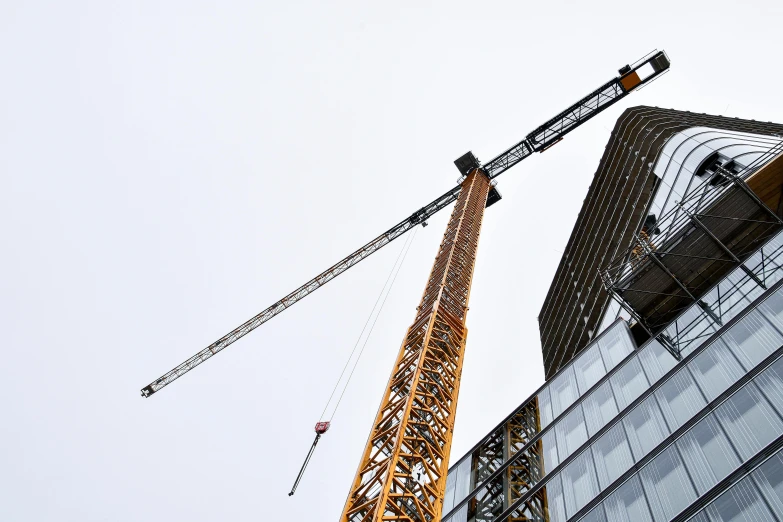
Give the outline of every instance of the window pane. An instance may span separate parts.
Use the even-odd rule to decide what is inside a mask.
[[[641,479],[656,521],[664,522],[669,520],[696,499],[696,493],[687,476],[683,463],[673,445],[661,453],[640,472]]]
[[[555,429],[553,428],[544,434],[541,439],[543,447],[543,458],[544,462],[543,464],[544,472],[547,473],[553,470],[559,463],[557,447],[555,441]]]
[[[601,489],[605,488],[615,480],[623,473],[630,468],[634,461],[631,452],[622,423],[618,423],[593,443],[592,448],[594,455],[594,461],[596,465],[598,478]]]
[[[774,512],[778,514],[783,514],[783,456],[780,452],[768,460],[753,473],[755,479],[763,494],[767,499]]]
[[[675,366],[677,362],[675,358],[656,340],[652,340],[644,349],[640,351],[639,356],[641,363],[650,382],[654,383]]]
[[[632,342],[626,330],[626,326],[622,323],[619,323],[604,335],[598,342],[604,361],[607,371],[612,369],[629,355],[634,349]]]
[[[598,485],[596,479],[591,455],[589,451],[584,451],[578,457],[568,464],[560,475],[562,480],[562,484],[565,500],[566,512],[568,516],[572,516],[598,494]]]
[[[631,359],[610,378],[616,399],[620,410],[622,410],[626,407],[643,392],[648,388],[648,383],[637,357]]]
[[[783,287],[767,298],[759,307],[762,312],[778,329],[783,331]]]
[[[556,418],[578,398],[578,392],[574,375],[573,367],[569,367],[555,378],[549,387],[551,398],[554,419]]]
[[[728,439],[717,423],[714,417],[710,415],[698,423],[676,442],[698,492],[700,495],[704,493],[736,468],[740,463],[739,459],[729,443]]]
[[[549,387],[545,387],[538,395],[537,397],[539,408],[541,427],[542,430],[552,422],[553,418],[550,399]]]
[[[638,475],[634,475],[606,499],[605,504],[607,517],[609,522],[652,522],[652,518],[648,508]]]
[[[579,519],[579,522],[607,522],[607,518],[605,514],[603,505],[599,504],[586,515],[583,518]]]
[[[593,347],[585,351],[575,362],[573,366],[574,368],[579,389],[582,394],[586,393],[598,380],[606,374],[606,372],[600,354],[598,345],[594,345]]]
[[[653,395],[649,396],[625,417],[624,422],[633,453],[637,461],[645,455],[662,441],[669,433],[667,426]]]
[[[545,493],[547,500],[549,515],[549,522],[565,522],[566,520],[562,486],[560,480],[560,475],[558,474],[548,481],[545,487]]]
[[[573,410],[556,424],[557,443],[559,450],[560,458],[564,459],[569,456],[587,440],[587,432],[583,414],[581,408],[578,407]]]
[[[687,368],[683,368],[666,382],[654,394],[658,398],[661,409],[672,431],[676,430],[705,406],[706,402],[696,385]]]
[[[466,458],[454,471],[455,476],[454,497],[453,505],[457,504],[467,497],[468,494],[471,490],[471,458]]]
[[[593,391],[582,403],[589,433],[593,435],[617,415],[618,411],[611,387],[609,382],[605,382]]]
[[[454,493],[456,482],[456,467],[448,472],[447,478],[442,513],[446,514],[453,508],[454,502]]]
[[[741,377],[745,372],[724,343],[719,340],[709,346],[689,363],[688,366],[699,385],[709,401],[713,400]]]
[[[770,403],[777,408],[778,412],[783,414],[783,357],[773,363],[753,380],[761,389]]]
[[[749,370],[783,344],[783,338],[762,315],[759,310],[754,310],[741,319],[738,323],[731,328],[724,337],[745,367]]]
[[[744,461],[748,459],[779,435],[783,429],[783,424],[772,408],[757,390],[753,383],[749,383],[716,409],[715,414]]]
[[[710,505],[706,509],[713,521],[720,522],[771,521],[776,520],[765,504],[751,480],[744,479],[723,494]]]

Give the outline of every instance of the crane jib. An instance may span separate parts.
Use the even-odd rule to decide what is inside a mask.
[[[474,168],[479,168],[492,180],[535,152],[542,152],[559,141],[568,133],[617,102],[629,93],[651,82],[669,69],[670,62],[664,51],[654,51],[632,65],[627,65],[620,69],[620,75],[601,86],[537,128],[518,143],[483,165],[469,152],[455,162],[464,176]],[[292,292],[287,296],[233,330],[140,390],[143,397],[150,396],[213,356],[319,288],[419,224],[426,226],[429,218],[455,201],[459,196],[462,186],[458,185],[334,265]],[[500,194],[493,185],[486,202],[488,206],[500,199]],[[466,158],[466,163],[459,163]]]

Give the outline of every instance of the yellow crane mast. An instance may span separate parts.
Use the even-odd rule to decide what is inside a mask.
[[[490,188],[490,179],[481,169],[474,169],[462,183],[462,189],[452,213],[414,320],[403,341],[341,518],[343,522],[399,520],[431,521],[440,520],[467,334],[466,321],[470,289],[484,210]]]

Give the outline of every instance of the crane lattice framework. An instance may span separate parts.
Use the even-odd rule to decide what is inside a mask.
[[[467,335],[466,320],[471,283],[483,215],[490,187],[489,177],[482,170],[474,169],[465,179],[432,268],[431,273],[414,321],[402,344],[342,516],[343,522],[357,522],[369,520],[410,520],[423,521],[440,520],[444,491]]]

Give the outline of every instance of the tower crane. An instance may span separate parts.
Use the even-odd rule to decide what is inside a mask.
[[[426,226],[429,218],[456,201],[414,319],[402,343],[342,514],[340,522],[401,521],[429,522],[440,520],[467,334],[466,319],[470,290],[484,209],[502,199],[494,179],[535,152],[545,151],[583,123],[668,71],[670,62],[664,51],[654,51],[638,61],[620,68],[618,75],[529,133],[524,139],[483,165],[470,151],[454,162],[461,174],[459,184],[244,323],[140,390],[142,397],[149,397],[327,283],[418,225]]]

